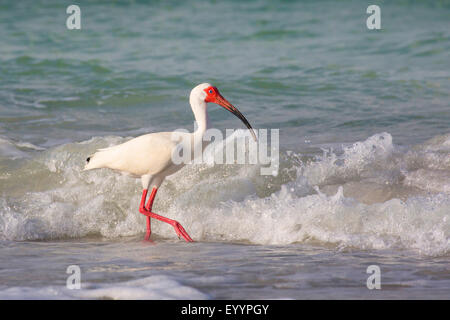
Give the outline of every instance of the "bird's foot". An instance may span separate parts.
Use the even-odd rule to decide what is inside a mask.
[[[151,234],[151,231],[148,227],[146,233],[144,240],[145,238],[145,241],[151,241],[150,238]],[[148,220],[151,218],[147,217]]]
[[[191,238],[179,222],[159,215],[144,208],[140,208],[139,212],[146,216],[148,220],[147,220],[149,224],[150,219],[150,218],[154,218],[161,221],[165,222],[173,226],[176,233],[179,238],[183,237],[186,242],[193,242],[192,238]],[[150,237],[151,232],[148,223],[147,225],[147,229],[146,238],[144,239],[148,240]]]
[[[173,222],[170,224],[173,226],[178,237],[179,239],[181,235],[185,240],[187,242],[193,242],[192,238],[191,238],[179,222],[172,220]]]

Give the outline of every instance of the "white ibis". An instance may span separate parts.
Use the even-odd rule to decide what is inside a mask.
[[[152,206],[158,189],[166,177],[182,168],[184,164],[175,164],[172,157],[175,148],[187,138],[191,141],[189,145],[191,153],[195,147],[203,143],[203,135],[208,128],[209,122],[207,110],[207,103],[216,103],[237,116],[250,130],[256,141],[256,137],[251,126],[244,116],[229,102],[220,94],[217,88],[207,83],[203,83],[195,87],[190,94],[190,104],[198,126],[194,133],[176,133],[180,140],[174,141],[173,132],[161,132],[142,135],[119,145],[99,150],[88,158],[84,170],[103,168],[108,168],[129,174],[135,177],[141,177],[143,192],[139,208],[139,212],[147,217],[147,227],[145,239],[149,240],[151,233],[151,226],[150,217],[167,223],[173,226],[178,237],[182,236],[188,243],[193,241],[180,223],[152,212]],[[151,186],[152,191],[146,205],[147,192]]]

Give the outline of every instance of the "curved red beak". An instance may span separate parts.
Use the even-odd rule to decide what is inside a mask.
[[[243,116],[241,112],[228,101],[217,91],[217,94],[214,101],[213,102],[221,106],[226,109],[232,113],[242,121],[250,131],[252,135],[254,140],[257,141],[256,135],[252,127],[245,117]]]

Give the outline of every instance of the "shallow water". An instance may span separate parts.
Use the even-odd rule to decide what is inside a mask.
[[[1,275],[0,298],[57,299],[91,298],[100,299],[311,299],[388,299],[412,298],[441,299],[447,297],[450,281],[447,258],[420,258],[411,254],[395,251],[364,252],[349,250],[339,251],[321,246],[298,244],[287,246],[267,246],[232,243],[199,242],[188,246],[182,246],[176,241],[157,239],[151,244],[135,239],[107,241],[95,239],[86,239],[82,241],[36,242],[15,243],[15,250],[2,248],[2,256],[9,261],[6,265],[17,264],[16,270]],[[76,264],[81,267],[81,290],[70,290],[66,288],[66,267]],[[382,269],[381,290],[367,290],[367,267],[374,263]]]
[[[82,31],[67,31],[65,5],[57,1],[13,2],[0,5],[0,298],[265,298],[449,298],[450,287],[450,89],[450,7],[447,1],[424,3],[417,1],[379,4],[382,11],[382,31],[366,30],[366,6],[357,1],[321,2],[308,1],[275,3],[261,0],[182,3],[117,1],[108,5],[81,1]],[[196,242],[190,245],[178,240],[171,226],[153,222],[154,245],[142,242],[146,220],[137,210],[141,192],[139,181],[105,170],[82,172],[86,157],[99,148],[114,145],[143,133],[193,127],[193,117],[188,104],[189,91],[197,84],[206,81],[218,86],[222,94],[237,106],[255,128],[280,128],[280,168],[278,176],[260,176],[260,165],[190,165],[167,179],[158,193],[154,211],[180,221]],[[212,125],[218,129],[242,128],[241,122],[215,105],[208,107]],[[65,289],[66,267],[76,263],[82,270],[82,291]],[[381,270],[381,290],[367,290],[367,266],[378,265]]]

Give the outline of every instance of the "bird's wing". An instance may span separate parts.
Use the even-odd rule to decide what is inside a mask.
[[[153,175],[163,171],[172,165],[172,153],[177,144],[177,141],[172,141],[172,132],[158,132],[144,135],[137,137],[119,145],[113,146],[108,148],[100,149],[94,154],[88,158],[88,162],[83,170],[88,170],[98,168],[108,168],[131,174],[137,176],[141,176],[145,174]]]

